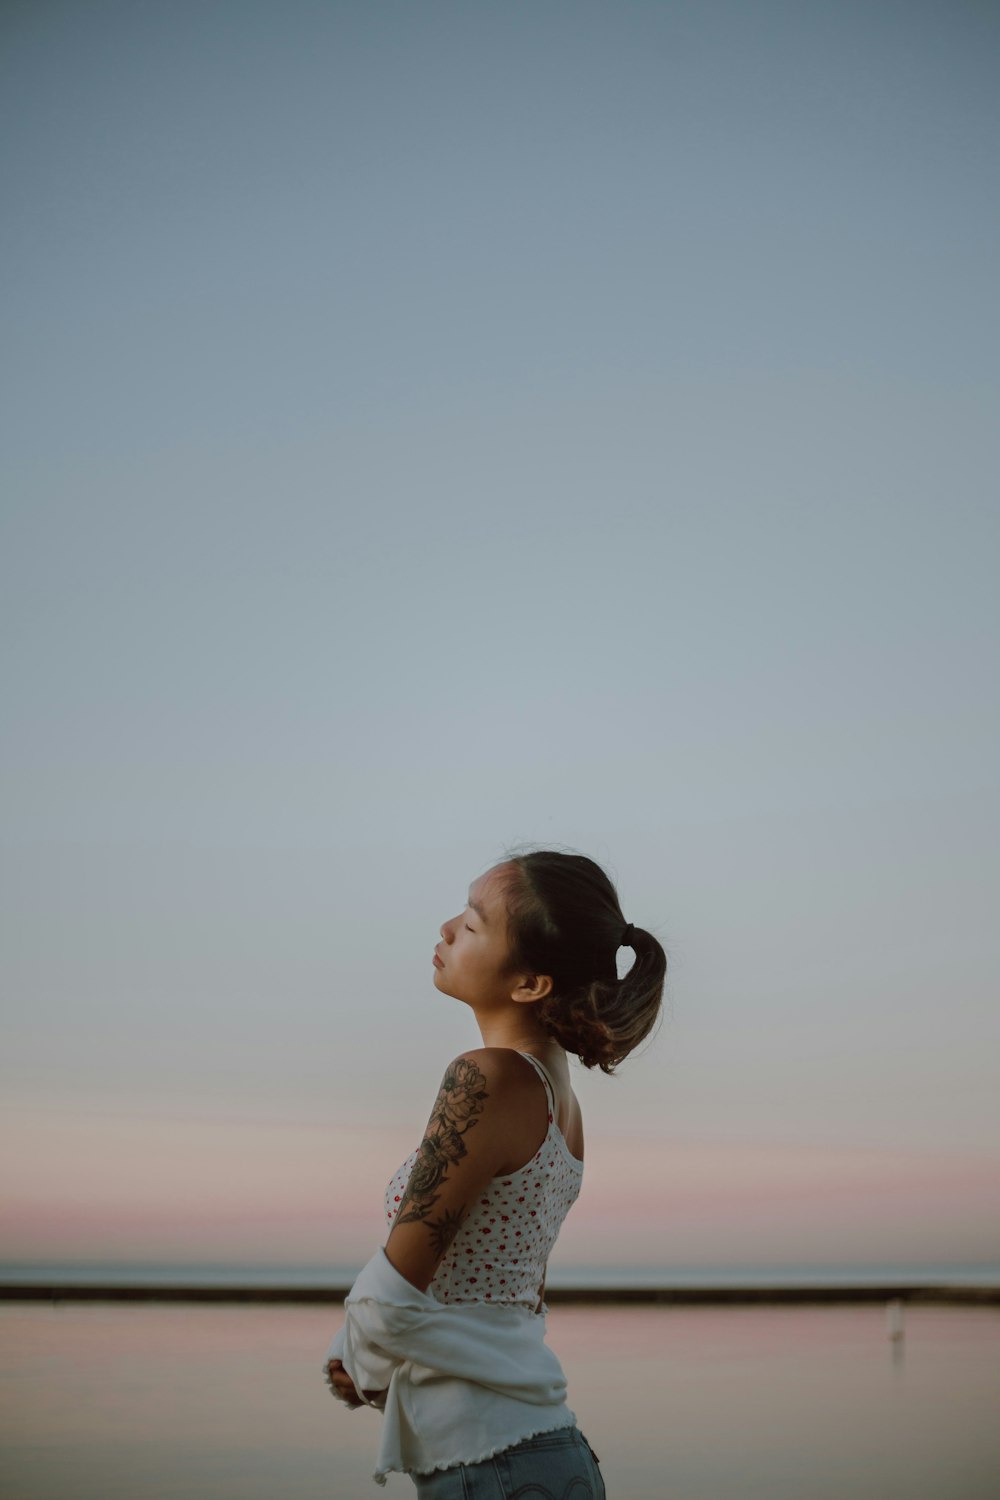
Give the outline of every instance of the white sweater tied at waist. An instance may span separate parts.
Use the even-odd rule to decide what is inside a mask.
[[[340,1358],[363,1400],[365,1390],[385,1391],[384,1396],[369,1402],[385,1412],[374,1479],[384,1485],[387,1472],[428,1472],[462,1463],[473,1464],[529,1437],[574,1424],[574,1415],[565,1404],[566,1381],[559,1361],[545,1343],[545,1316],[518,1305],[485,1303],[443,1304],[415,1288],[393,1268],[380,1247],[360,1272],[345,1301],[345,1322],[329,1347],[325,1361]]]

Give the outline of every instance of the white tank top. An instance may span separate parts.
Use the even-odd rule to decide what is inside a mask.
[[[545,1087],[548,1101],[548,1130],[540,1148],[529,1162],[515,1171],[493,1179],[465,1220],[437,1269],[427,1291],[440,1302],[514,1304],[536,1307],[547,1261],[565,1217],[581,1190],[583,1163],[572,1155],[555,1120],[555,1095],[545,1066],[528,1053],[520,1053],[535,1067]],[[415,1150],[396,1172],[385,1192],[385,1214],[388,1231],[398,1212],[411,1171],[419,1153]]]

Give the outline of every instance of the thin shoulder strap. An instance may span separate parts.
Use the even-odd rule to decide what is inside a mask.
[[[521,1052],[518,1054],[527,1059],[536,1069],[541,1077],[547,1092],[550,1110],[553,1120],[556,1118],[556,1104],[554,1087],[550,1076],[544,1065],[530,1053]]]

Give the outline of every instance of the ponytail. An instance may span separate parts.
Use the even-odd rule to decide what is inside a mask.
[[[650,932],[625,922],[613,883],[599,865],[584,856],[547,851],[511,855],[508,862],[507,909],[510,950],[508,969],[552,975],[553,991],[535,1005],[544,1028],[562,1047],[578,1056],[585,1067],[609,1073],[651,1033],[660,1013],[667,966],[665,951]],[[616,954],[622,945],[633,947],[636,959],[624,978],[617,978]]]

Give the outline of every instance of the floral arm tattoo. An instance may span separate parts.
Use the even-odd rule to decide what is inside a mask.
[[[468,1153],[462,1137],[477,1124],[487,1098],[484,1075],[473,1061],[458,1058],[446,1071],[426,1132],[410,1175],[396,1221],[402,1223],[427,1221],[435,1253],[443,1254],[454,1239],[465,1215],[465,1204],[458,1210],[443,1213],[436,1221],[428,1216],[440,1195],[438,1190],[446,1178],[449,1167],[461,1161]]]

